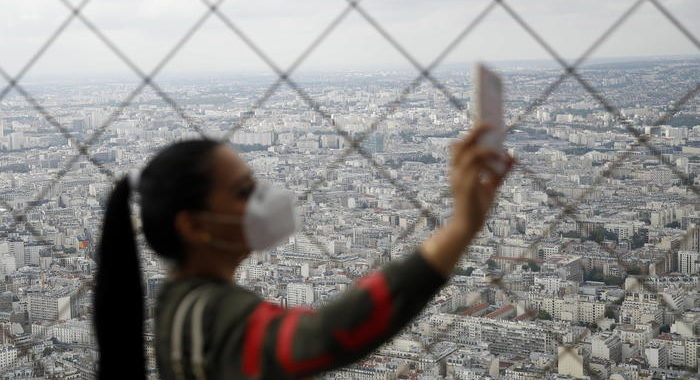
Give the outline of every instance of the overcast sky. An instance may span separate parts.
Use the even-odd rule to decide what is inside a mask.
[[[145,71],[149,71],[206,9],[200,0],[91,0],[83,13]],[[344,0],[229,0],[220,8],[275,61],[282,66],[288,66],[296,57],[347,4]],[[423,64],[427,64],[488,4],[489,0],[364,0],[361,5]],[[509,4],[549,42],[566,57],[575,58],[634,2],[630,0],[510,0]],[[0,0],[0,67],[14,75],[68,15],[68,9],[58,0]],[[299,69],[299,72],[318,70],[357,69],[392,66],[409,69],[410,65],[355,11],[348,16]],[[162,75],[252,72],[267,70],[266,65],[215,17],[211,17],[165,68]],[[27,81],[38,80],[45,76],[67,76],[101,74],[118,75],[131,72],[76,18],[63,34],[27,75]],[[654,56],[662,55],[699,55],[699,50],[650,4],[646,3],[595,53],[594,57]],[[550,58],[548,54],[527,35],[502,8],[498,7],[445,59],[447,63],[468,62],[477,59],[489,61]],[[663,4],[696,36],[700,36],[700,0],[661,0]]]

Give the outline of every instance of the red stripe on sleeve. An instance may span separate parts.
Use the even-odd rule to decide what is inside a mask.
[[[262,351],[266,328],[273,318],[285,312],[284,309],[277,305],[263,300],[254,310],[250,315],[247,323],[248,325],[244,334],[244,344],[242,352],[242,371],[249,376],[254,377],[260,376]]]
[[[314,358],[298,361],[293,358],[293,341],[299,319],[304,314],[313,314],[314,310],[302,307],[297,307],[289,310],[280,324],[279,331],[277,353],[278,359],[282,367],[290,374],[297,374],[327,367],[333,360],[331,355],[327,354],[322,354]],[[308,339],[324,339],[324,337],[308,337]]]
[[[373,303],[373,309],[368,319],[358,326],[348,330],[337,330],[334,334],[339,343],[346,349],[350,350],[354,350],[374,340],[387,331],[390,324],[392,309],[392,302],[390,290],[385,277],[381,272],[377,271],[369,275],[360,279],[356,285],[360,288],[366,289],[369,293]]]

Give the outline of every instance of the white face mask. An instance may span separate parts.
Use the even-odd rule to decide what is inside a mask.
[[[294,206],[294,198],[291,192],[273,187],[268,181],[256,181],[255,188],[248,199],[243,217],[236,216],[209,212],[201,212],[203,216],[211,221],[237,225],[243,224],[243,230],[248,246],[252,250],[260,250],[272,248],[282,243],[284,239],[295,233],[300,223],[299,217]],[[239,251],[244,247],[240,244],[234,243],[217,239],[210,239],[209,244],[220,249]]]

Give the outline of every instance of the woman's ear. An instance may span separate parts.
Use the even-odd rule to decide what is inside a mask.
[[[196,217],[190,210],[180,210],[175,217],[175,227],[184,240],[191,243],[201,243],[210,241],[211,237],[206,224],[201,219]]]

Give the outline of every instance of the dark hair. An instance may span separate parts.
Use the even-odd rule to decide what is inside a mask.
[[[100,354],[97,379],[113,378],[145,379],[145,361],[143,331],[144,297],[139,258],[129,209],[130,181],[126,176],[118,180],[109,198],[104,218],[101,240],[96,254],[97,270],[95,278],[94,309],[94,326]],[[181,265],[185,257],[183,242],[174,225],[174,218],[179,210],[208,210],[208,197],[213,181],[211,152],[222,143],[216,140],[206,139],[179,141],[164,148],[151,160],[141,173],[138,188],[140,198],[141,216],[145,238],[157,254]]]

